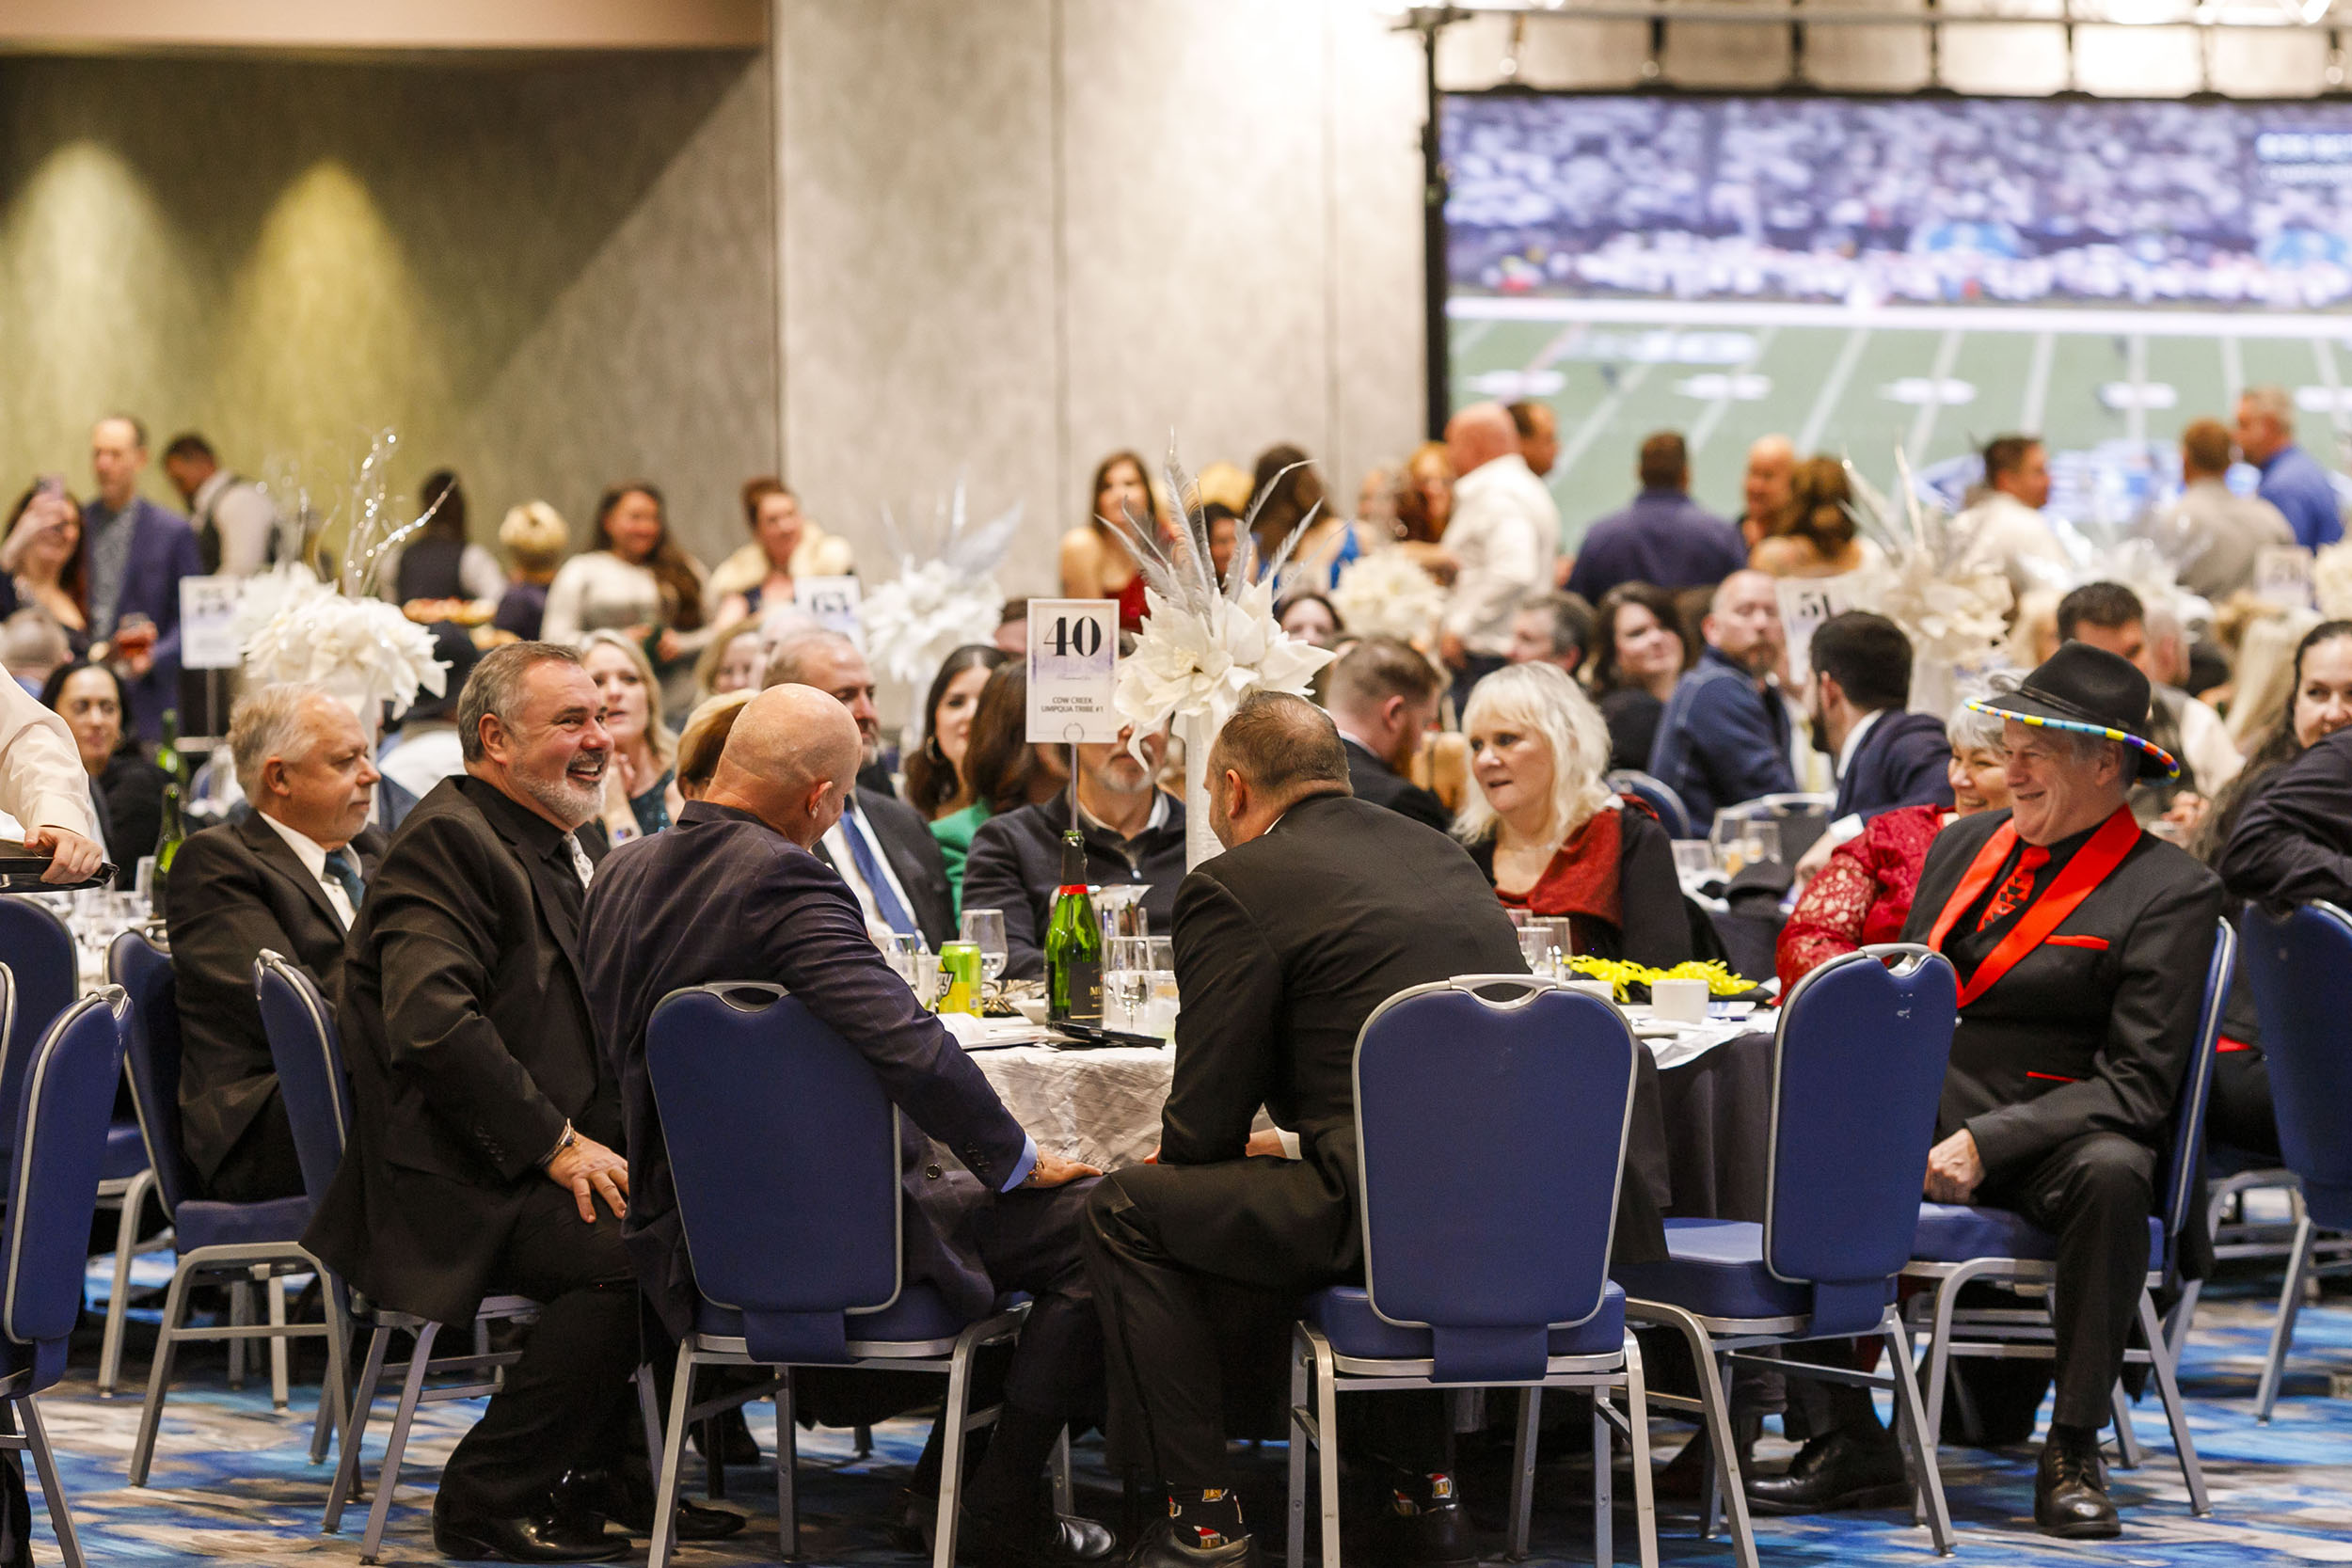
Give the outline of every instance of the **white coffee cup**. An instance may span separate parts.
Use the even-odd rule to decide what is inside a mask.
[[[1614,988],[1613,982],[1602,979],[1582,978],[1564,982],[1565,988],[1597,997],[1604,1001],[1613,1001]]]
[[[1709,994],[1708,983],[1702,979],[1681,978],[1662,978],[1651,985],[1653,1015],[1662,1021],[1686,1023],[1700,1023],[1707,1021]]]

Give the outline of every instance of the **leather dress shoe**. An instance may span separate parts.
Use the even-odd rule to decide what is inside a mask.
[[[959,1556],[980,1568],[1072,1568],[1106,1561],[1117,1548],[1116,1535],[1104,1526],[1082,1516],[1055,1515],[1045,1529],[1029,1527],[1002,1528],[986,1516],[965,1511],[959,1530]]]
[[[1479,1560],[1470,1527],[1457,1500],[1422,1504],[1409,1513],[1389,1507],[1371,1524],[1366,1556],[1378,1568],[1461,1568]]]
[[[935,1497],[923,1496],[910,1489],[902,1489],[898,1495],[884,1524],[884,1534],[893,1548],[902,1553],[930,1559],[934,1550],[938,1504]]]
[[[1156,1522],[1138,1542],[1127,1560],[1126,1568],[1261,1568],[1261,1560],[1253,1535],[1247,1533],[1230,1540],[1220,1538],[1214,1545],[1186,1544],[1176,1535],[1176,1521],[1165,1518]]]
[[[436,1497],[432,1525],[436,1550],[448,1559],[469,1561],[488,1560],[520,1563],[601,1562],[621,1557],[630,1549],[627,1539],[605,1534],[599,1528],[591,1533],[571,1516],[557,1513],[551,1506],[536,1513],[509,1517],[490,1515],[450,1504],[446,1493]]]
[[[2121,1534],[2120,1515],[2108,1496],[2096,1433],[2086,1441],[2054,1435],[2044,1445],[2039,1461],[2035,1488],[2034,1510],[2036,1524],[2043,1532],[2065,1540],[2108,1540]]]
[[[1745,1486],[1750,1512],[1769,1516],[1786,1516],[1844,1510],[1902,1506],[1913,1495],[1902,1452],[1893,1435],[1881,1429],[1873,1435],[1836,1430],[1807,1441],[1783,1475],[1748,1478]]]
[[[690,1437],[697,1452],[709,1457],[704,1447],[705,1430],[715,1430],[722,1465],[745,1466],[759,1464],[764,1455],[749,1428],[741,1408],[738,1407],[721,1413],[706,1421],[693,1423],[690,1430]]]
[[[580,1529],[600,1531],[605,1521],[618,1525],[632,1537],[646,1538],[652,1535],[655,1511],[654,1485],[648,1469],[626,1463],[617,1470],[573,1470],[558,1482],[554,1494],[556,1513]],[[704,1542],[731,1536],[745,1527],[744,1515],[699,1504],[681,1495],[675,1509],[675,1535],[681,1542]]]

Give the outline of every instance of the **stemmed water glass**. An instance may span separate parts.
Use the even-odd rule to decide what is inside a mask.
[[[960,925],[961,940],[976,944],[979,949],[984,981],[992,987],[1000,980],[1009,963],[1009,951],[1003,912],[996,909],[966,909],[961,911]]]

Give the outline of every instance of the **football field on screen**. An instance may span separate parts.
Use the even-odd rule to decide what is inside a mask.
[[[1905,308],[1861,311],[1831,307],[1567,299],[1457,294],[1449,305],[1453,405],[1486,398],[1539,398],[1556,411],[1562,453],[1549,478],[1569,536],[1632,497],[1637,446],[1647,433],[1677,429],[1692,447],[1693,497],[1721,515],[1737,515],[1746,447],[1766,433],[1788,434],[1802,451],[1847,455],[1880,488],[1892,492],[1899,446],[1917,470],[1967,453],[1994,436],[2018,431],[2041,435],[2058,459],[2173,441],[2187,421],[2206,415],[2228,421],[2239,388],[2281,384],[2297,397],[2300,438],[2324,459],[2339,460],[2352,416],[2352,322],[2341,317],[2162,311]]]

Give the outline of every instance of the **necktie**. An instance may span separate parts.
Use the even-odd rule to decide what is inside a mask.
[[[894,890],[854,812],[844,813],[842,830],[857,869],[870,893],[878,917],[896,933],[912,936],[920,935],[918,927]]]
[[[587,855],[574,833],[565,833],[564,843],[569,853],[571,863],[583,889],[591,885],[594,874],[594,863]]]
[[[324,870],[345,893],[355,915],[360,907],[363,895],[363,883],[356,859],[346,847],[329,852],[325,859]]]
[[[2014,870],[2001,885],[1979,920],[1976,929],[1980,932],[1998,923],[2028,900],[2031,895],[2036,872],[2050,859],[2047,847],[2028,846],[2024,850]]]

